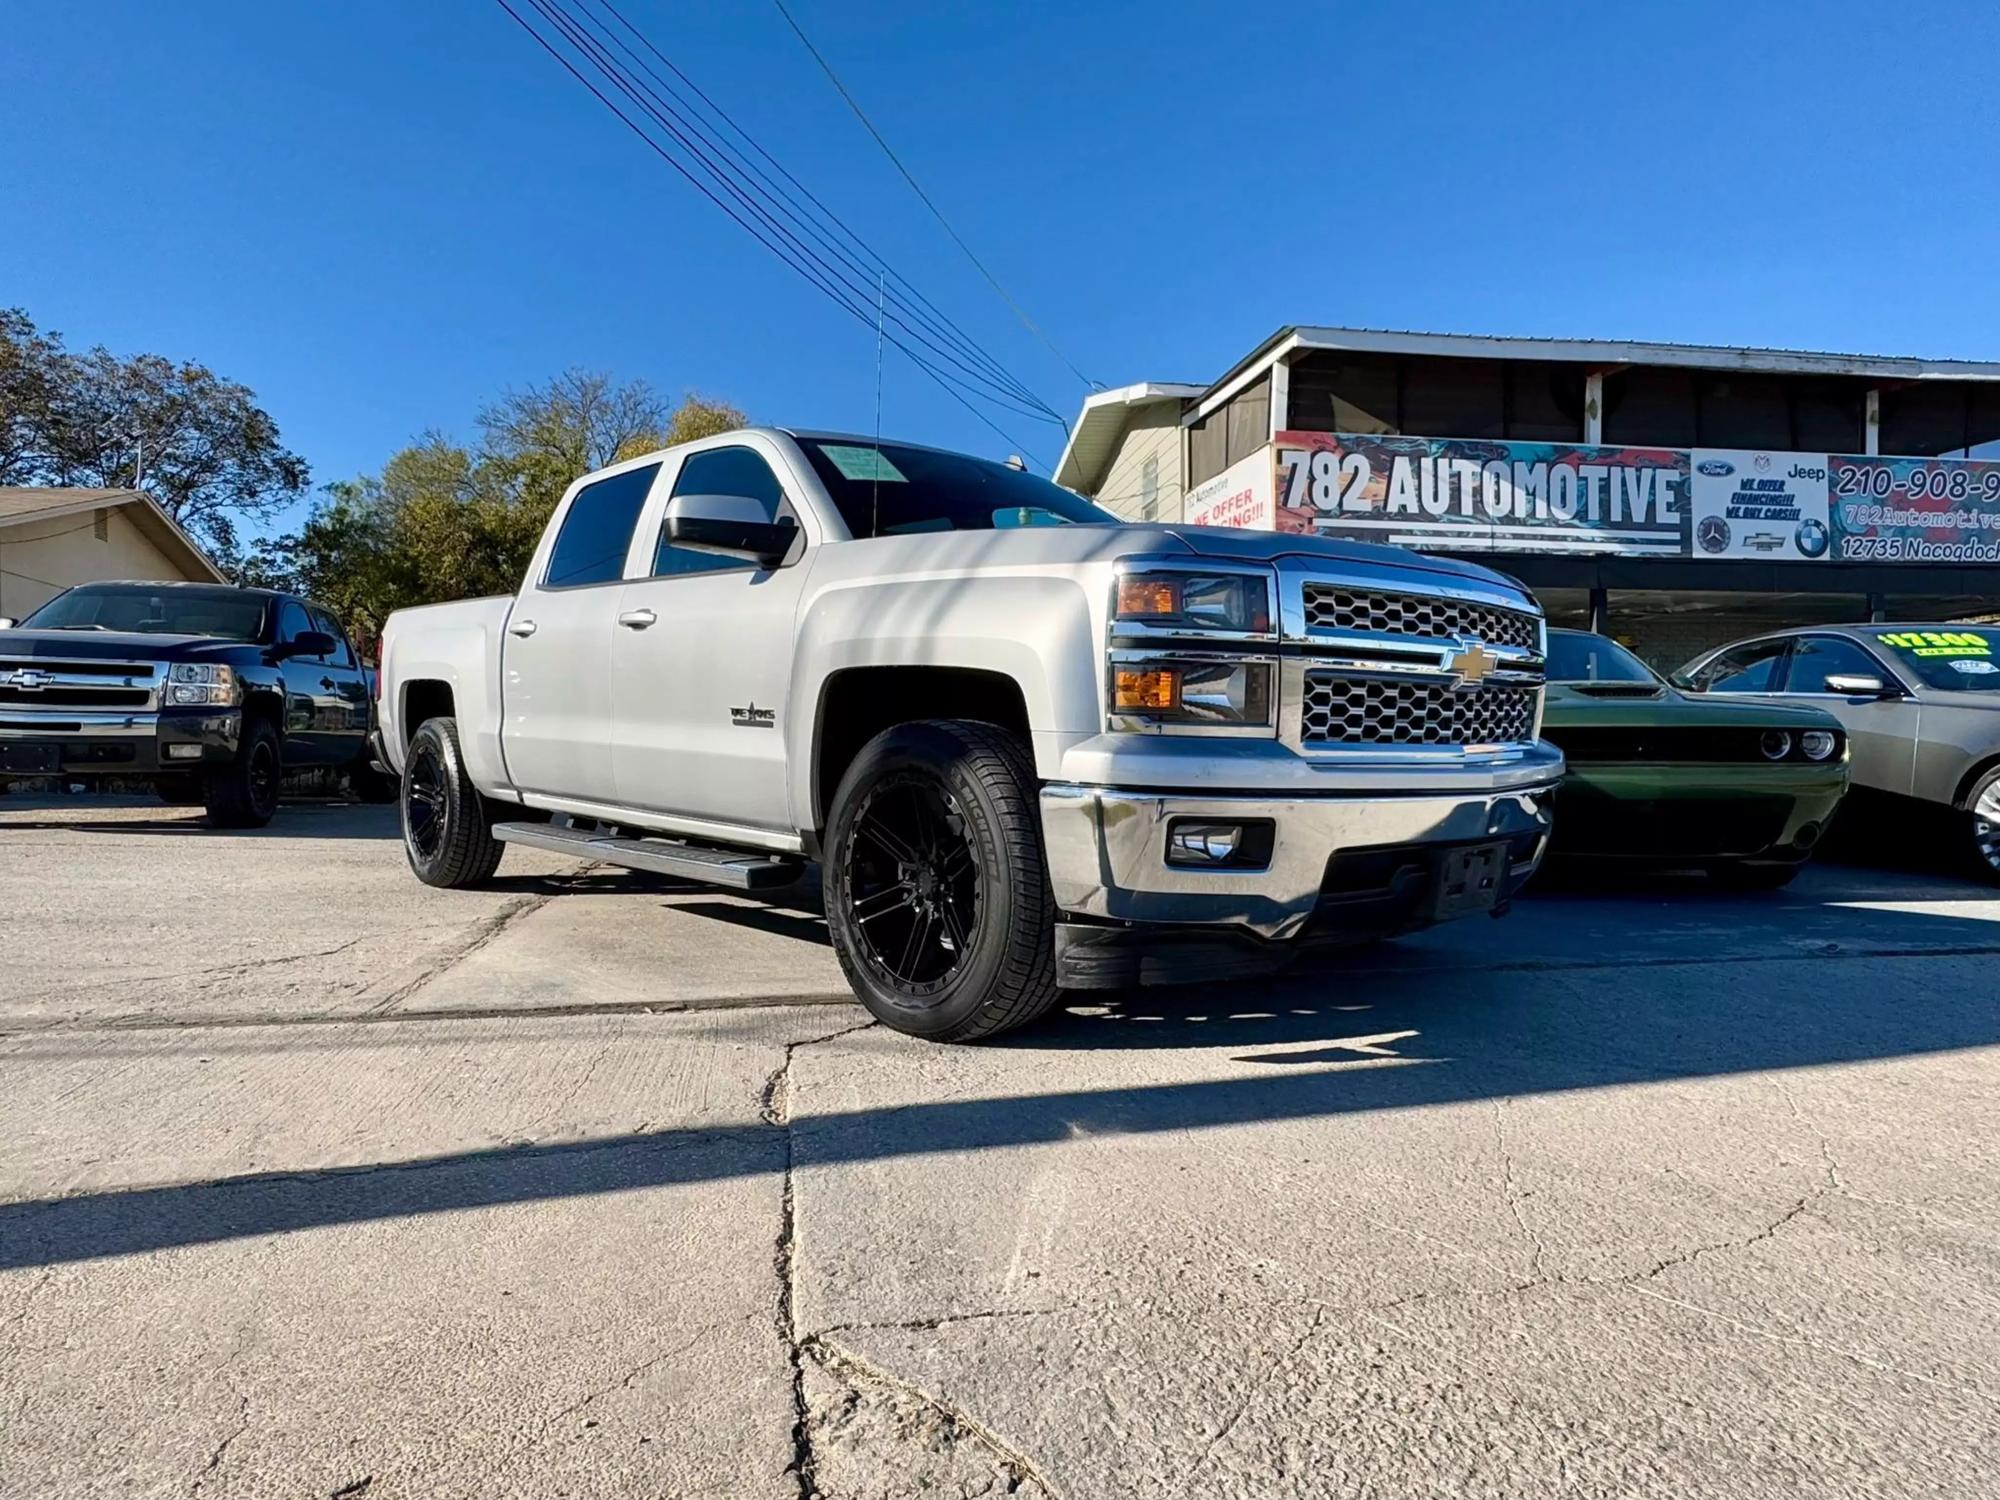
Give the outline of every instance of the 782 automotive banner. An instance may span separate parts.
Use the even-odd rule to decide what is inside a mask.
[[[2000,462],[1906,457],[1836,455],[1829,460],[1829,482],[1835,557],[1841,561],[2000,563]]]
[[[1278,530],[1316,531],[1437,550],[1683,555],[1689,454],[1677,450],[1286,431],[1274,439]]]

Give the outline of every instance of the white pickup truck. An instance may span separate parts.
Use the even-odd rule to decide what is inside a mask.
[[[509,841],[747,890],[793,883],[817,860],[833,946],[861,1002],[891,1027],[941,1041],[981,1038],[1042,1014],[1063,991],[1269,972],[1311,945],[1363,942],[1471,912],[1500,914],[1541,858],[1562,757],[1539,737],[1546,636],[1540,609],[1518,584],[1488,570],[1391,549],[1296,535],[1125,523],[1017,466],[868,438],[755,428],[709,438],[608,467],[573,484],[553,515],[517,595],[399,611],[386,624],[380,684],[381,755],[400,773],[405,847],[420,880],[467,886],[491,877]]]

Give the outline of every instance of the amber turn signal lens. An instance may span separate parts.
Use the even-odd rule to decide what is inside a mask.
[[[1131,670],[1117,669],[1114,678],[1114,708],[1120,712],[1170,712],[1176,707],[1179,695],[1179,672],[1172,670]]]
[[[1121,618],[1170,617],[1179,614],[1179,589],[1173,580],[1151,577],[1127,577],[1119,581],[1117,612]]]

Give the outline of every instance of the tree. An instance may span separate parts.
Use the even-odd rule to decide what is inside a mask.
[[[690,394],[672,409],[641,381],[618,385],[604,375],[573,371],[544,386],[510,394],[481,414],[482,443],[470,450],[433,431],[392,457],[379,475],[331,484],[297,533],[263,542],[238,568],[242,578],[307,593],[337,611],[359,641],[373,642],[393,609],[456,598],[515,591],[560,494],[582,473],[656,448],[744,425],[744,414],[726,404]]]
[[[224,558],[236,554],[240,524],[266,519],[306,491],[309,475],[305,461],[282,446],[275,422],[256,402],[252,390],[199,364],[144,354],[121,359],[100,346],[79,355],[66,350],[58,333],[39,331],[23,310],[0,311],[0,482],[143,489],[185,528]]]

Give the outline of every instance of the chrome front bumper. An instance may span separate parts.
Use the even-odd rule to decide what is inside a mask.
[[[1056,903],[1066,915],[1112,922],[1230,929],[1259,939],[1285,941],[1307,934],[1324,907],[1348,918],[1348,930],[1406,931],[1427,924],[1422,882],[1448,847],[1505,841],[1510,845],[1507,897],[1534,872],[1546,847],[1554,780],[1528,787],[1455,793],[1298,795],[1164,792],[1052,783],[1040,793],[1044,841]],[[1276,832],[1269,863],[1259,869],[1217,870],[1168,864],[1169,825],[1177,819],[1272,819]],[[1379,874],[1388,882],[1379,889],[1369,883]]]

